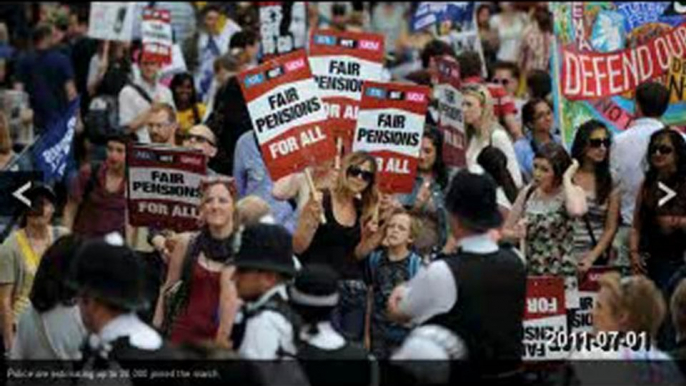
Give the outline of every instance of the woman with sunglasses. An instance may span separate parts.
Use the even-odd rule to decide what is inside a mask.
[[[461,89],[464,96],[462,104],[468,144],[466,154],[467,167],[474,172],[482,172],[483,170],[478,163],[477,159],[482,150],[488,146],[494,146],[501,150],[507,157],[507,167],[518,189],[522,186],[522,178],[512,141],[506,131],[497,121],[494,115],[493,99],[485,86],[472,84]]]
[[[583,273],[597,262],[604,264],[610,263],[609,259],[611,255],[612,243],[618,227],[620,200],[619,192],[613,184],[609,163],[611,140],[611,134],[609,130],[602,122],[595,120],[590,120],[581,125],[578,129],[571,150],[573,158],[579,162],[580,168],[573,180],[575,184],[583,189],[586,195],[588,212],[576,222],[574,232],[574,251],[579,263],[579,270]]]
[[[365,302],[367,291],[359,264],[356,258],[356,251],[360,256],[365,252],[360,252],[379,232],[375,220],[379,198],[375,181],[377,168],[375,160],[370,154],[363,152],[355,152],[347,155],[342,159],[341,169],[334,187],[313,193],[301,213],[293,239],[294,251],[304,265],[315,263],[327,264],[340,275],[339,288],[341,300],[334,311],[333,321],[336,328],[354,341],[361,342],[363,337],[364,318],[366,309]],[[326,220],[322,223],[322,214]]]
[[[234,269],[233,260],[237,248],[235,214],[235,203],[236,191],[233,179],[226,177],[211,177],[205,179],[201,184],[202,199],[199,210],[202,227],[200,231],[194,234],[181,234],[171,256],[166,280],[161,289],[153,322],[156,327],[160,328],[169,340],[175,344],[214,341],[222,346],[229,346],[228,341],[238,307],[238,300],[233,278]]]
[[[530,181],[533,177],[533,163],[534,155],[539,147],[547,143],[553,142],[560,144],[562,139],[558,136],[553,134],[554,119],[552,107],[549,102],[544,99],[534,98],[527,102],[522,109],[522,123],[525,129],[525,137],[520,139],[515,142],[514,146],[518,162],[525,181]]]
[[[643,184],[637,197],[636,210],[630,241],[631,262],[635,273],[646,273],[664,293],[671,277],[684,263],[684,252],[686,252],[686,141],[678,131],[666,128],[654,133],[650,139],[646,161],[648,165]],[[666,200],[666,189],[670,189],[677,194],[673,197]]]

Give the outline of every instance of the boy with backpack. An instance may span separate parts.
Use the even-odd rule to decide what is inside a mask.
[[[394,287],[413,278],[422,264],[422,258],[411,247],[419,231],[418,224],[410,214],[402,209],[398,209],[390,215],[386,226],[381,245],[365,258],[365,280],[368,286],[373,292],[373,302],[371,318],[371,352],[379,359],[387,359],[395,348],[401,344],[409,332],[408,328],[392,321],[387,317],[386,306],[390,295]]]

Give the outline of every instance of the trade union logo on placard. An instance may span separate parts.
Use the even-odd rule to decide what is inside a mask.
[[[261,73],[257,73],[259,74],[252,75],[245,78],[244,83],[246,88],[247,88],[260,84],[264,82],[264,75]]]
[[[374,98],[381,99],[385,99],[386,97],[386,92],[384,89],[375,87],[368,87],[366,91],[366,95]]]

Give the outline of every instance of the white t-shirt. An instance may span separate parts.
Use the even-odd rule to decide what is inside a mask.
[[[508,61],[517,63],[523,31],[526,26],[525,16],[520,12],[516,12],[510,24],[506,25],[502,14],[494,15],[490,20],[490,29],[497,31],[500,43],[500,47],[496,58],[501,61]]]
[[[146,100],[138,91],[129,85],[125,85],[120,92],[118,97],[119,109],[119,121],[120,125],[127,125],[139,115],[147,109],[151,107],[151,103]],[[135,84],[139,85],[152,99],[175,107],[173,97],[171,90],[158,82],[153,86],[140,80],[140,78],[136,77]],[[136,131],[139,143],[151,143],[151,141],[147,126],[143,126]]]

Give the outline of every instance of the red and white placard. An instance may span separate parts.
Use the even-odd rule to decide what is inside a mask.
[[[593,331],[593,323],[592,314],[596,299],[600,288],[598,282],[599,277],[606,273],[615,271],[615,268],[607,266],[595,266],[590,268],[584,276],[580,278],[578,287],[579,307],[570,310],[570,327],[572,332],[586,332],[588,333]]]
[[[371,82],[365,82],[360,107],[353,145],[353,151],[367,151],[376,157],[378,170],[377,174],[378,188],[385,193],[410,193],[414,184],[430,91],[429,87],[403,84]]]
[[[350,149],[356,125],[357,115],[362,92],[363,81],[382,81],[384,54],[384,35],[370,33],[348,32],[329,30],[316,30],[311,34],[309,50],[309,62],[326,108],[327,114],[333,124],[335,137],[342,139],[345,148]]]
[[[524,349],[524,360],[534,361],[562,359],[569,355],[566,351],[556,350],[556,336],[567,336],[567,319],[565,303],[565,286],[563,277],[542,277],[527,277],[527,284],[524,319],[524,337],[523,341]]]
[[[248,108],[254,130],[266,165],[274,181],[312,165],[319,164],[334,159],[336,152],[335,144],[319,92],[313,78],[305,52],[301,50],[296,52],[278,57],[256,68],[239,74],[239,80]]]
[[[127,198],[129,222],[134,226],[148,226],[179,231],[195,230],[198,226],[198,208],[201,200],[201,196],[199,188],[201,179],[206,175],[206,157],[197,151],[187,150],[181,150],[155,145],[143,145],[137,144],[129,146],[127,150]]]
[[[143,13],[143,18],[141,28],[144,60],[153,61],[165,64],[171,63],[173,42],[171,22],[171,16],[170,11],[151,8],[146,8]]]

